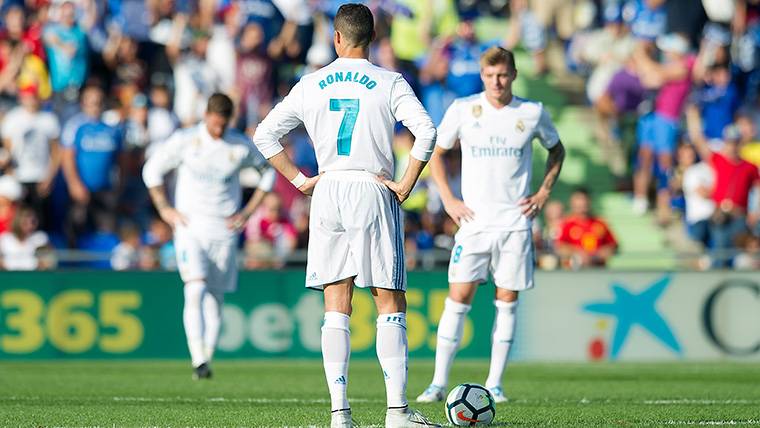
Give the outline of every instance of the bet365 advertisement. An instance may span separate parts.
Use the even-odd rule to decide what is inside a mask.
[[[758,274],[712,273],[625,273],[603,272],[573,273],[537,273],[536,288],[523,294],[518,312],[518,329],[513,356],[515,360],[587,360],[760,359],[760,287]],[[176,273],[65,272],[44,273],[22,273],[0,272],[0,359],[65,358],[184,358],[187,354],[182,323],[182,285]],[[296,357],[319,357],[322,304],[321,293],[303,288],[303,271],[242,272],[238,291],[227,296],[217,358]],[[411,272],[409,277],[408,306],[408,329],[410,356],[426,358],[434,355],[436,326],[447,294],[445,272]],[[466,323],[460,357],[486,358],[490,351],[490,335],[493,318],[492,285],[481,286]],[[374,357],[375,322],[376,314],[371,295],[365,290],[355,292],[351,331],[352,357]]]

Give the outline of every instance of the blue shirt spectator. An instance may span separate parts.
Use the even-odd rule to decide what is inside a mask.
[[[59,22],[49,24],[44,31],[44,41],[50,69],[52,87],[55,92],[60,92],[69,87],[79,87],[84,83],[87,73],[87,50],[86,33],[76,24],[74,5],[70,2],[66,2],[61,6]]]
[[[449,71],[446,80],[447,86],[454,94],[457,98],[472,95],[482,90],[482,83],[480,75],[480,56],[484,50],[482,45],[476,42],[463,39],[458,39],[451,44],[448,49],[450,57]]]
[[[284,18],[272,0],[240,0],[237,4],[240,9],[241,19],[241,23],[255,22],[261,25],[264,32],[265,46],[275,37],[279,34],[284,23]]]
[[[653,41],[659,36],[665,34],[667,23],[667,16],[664,4],[666,2],[659,0],[631,0],[625,5],[624,12],[624,19],[629,23],[632,33],[636,38]]]
[[[122,146],[122,137],[121,132],[118,128],[112,127],[100,121],[90,121],[80,126],[76,133],[73,146],[78,172],[82,181],[90,192],[110,189],[111,185],[111,173],[115,165]]]
[[[704,133],[708,139],[722,139],[724,128],[733,122],[734,116],[740,105],[741,100],[737,89],[731,80],[731,75],[727,66],[721,65],[715,66],[709,71],[708,77],[709,83],[697,91],[696,96],[697,103],[700,107],[703,121]]]

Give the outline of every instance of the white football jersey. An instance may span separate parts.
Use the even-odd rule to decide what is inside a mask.
[[[268,115],[257,128],[253,141],[265,157],[270,158],[283,150],[279,140],[290,130],[303,123],[314,145],[320,172],[346,170],[363,170],[390,178],[394,176],[394,160],[392,146],[394,127],[397,121],[401,122],[415,135],[416,139],[411,155],[422,161],[429,160],[435,141],[435,129],[430,118],[408,84],[399,73],[391,72],[376,66],[364,59],[338,58],[331,64],[315,72],[303,76],[290,92]]]
[[[531,221],[522,212],[519,201],[530,194],[533,139],[538,138],[543,147],[550,149],[558,143],[559,137],[549,115],[540,103],[516,97],[506,106],[498,110],[487,101],[483,92],[472,96],[458,99],[449,107],[438,129],[438,146],[451,150],[456,140],[460,140],[462,155],[462,194],[465,204],[474,211],[473,220],[462,225],[463,230],[490,230],[513,231],[530,229]]]
[[[241,201],[240,170],[249,167],[259,170],[262,176],[259,187],[268,191],[272,189],[275,177],[274,171],[245,135],[235,130],[227,130],[221,139],[215,139],[210,136],[204,122],[196,126],[177,131],[162,144],[147,161],[143,169],[143,178],[147,187],[153,187],[163,184],[165,174],[174,169],[177,170],[175,194],[175,208],[188,218],[190,230],[201,236],[211,236],[228,237],[230,233],[226,230],[225,219],[240,210]]]

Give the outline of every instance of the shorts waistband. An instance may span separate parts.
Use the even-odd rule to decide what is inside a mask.
[[[362,181],[379,183],[377,175],[373,173],[363,170],[339,170],[335,171],[327,171],[323,173],[322,179],[333,181],[349,181],[351,182]]]

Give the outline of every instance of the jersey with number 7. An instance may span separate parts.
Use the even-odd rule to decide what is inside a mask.
[[[265,157],[269,158],[283,150],[279,142],[280,138],[302,122],[314,144],[320,172],[347,170],[362,170],[390,178],[394,176],[394,161],[392,144],[395,123],[401,121],[417,138],[410,155],[426,162],[432,152],[435,136],[435,131],[428,115],[408,84],[400,74],[377,67],[365,59],[339,58],[326,67],[302,77],[287,96],[275,107],[258,127],[253,141]]]

